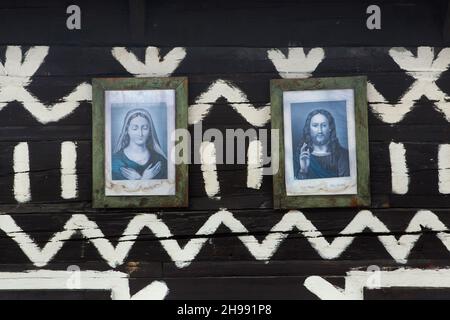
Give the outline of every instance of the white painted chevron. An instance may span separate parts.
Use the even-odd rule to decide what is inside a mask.
[[[214,82],[196,99],[194,104],[190,105],[188,118],[189,124],[194,124],[203,120],[207,115],[215,102],[220,98],[225,98],[232,108],[242,116],[246,121],[254,126],[260,127],[265,125],[270,119],[270,105],[266,105],[262,107],[257,108],[250,103],[245,93],[234,84],[232,82],[221,79],[219,79]]]
[[[41,249],[30,236],[19,227],[11,216],[6,214],[0,215],[0,229],[16,242],[23,252],[36,266],[41,267],[47,265],[62,248],[66,240],[70,239],[74,234],[79,233],[93,244],[105,261],[112,267],[123,264],[140,233],[146,227],[158,238],[160,243],[172,260],[181,268],[188,266],[196,257],[212,235],[223,225],[233,233],[244,234],[250,232],[230,211],[221,210],[211,215],[190,241],[182,248],[166,224],[154,214],[140,214],[130,220],[116,247],[107,239],[96,223],[83,214],[74,214],[66,223],[62,231],[56,233]],[[293,210],[286,213],[277,224],[272,227],[264,240],[260,242],[252,235],[242,235],[236,236],[256,260],[270,260],[289,233],[297,230],[310,244],[315,251],[324,259],[336,259],[350,246],[359,233],[367,231],[379,234],[377,238],[394,260],[400,263],[406,263],[409,255],[417,241],[421,236],[422,227],[433,230],[446,248],[450,250],[450,237],[447,226],[443,224],[433,212],[426,210],[419,210],[411,220],[403,235],[397,239],[394,235],[389,235],[390,230],[382,221],[367,210],[360,211],[332,242],[328,242],[322,234],[306,216],[299,211]]]

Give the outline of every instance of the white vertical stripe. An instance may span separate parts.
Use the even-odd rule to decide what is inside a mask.
[[[391,167],[392,192],[396,194],[407,194],[409,187],[409,179],[408,170],[406,162],[406,152],[403,144],[391,142],[389,146]]]
[[[78,194],[77,185],[77,177],[76,166],[77,156],[76,147],[77,149],[76,143],[70,141],[66,141],[61,144],[61,197],[65,199],[71,199],[76,198]]]
[[[220,190],[217,173],[216,162],[216,149],[214,143],[206,141],[201,143],[200,148],[201,165],[201,169],[203,173],[203,177],[205,186],[205,190],[207,194],[210,198],[214,197]]]
[[[450,194],[450,144],[443,144],[439,146],[438,158],[439,178],[439,192],[443,194]]]
[[[262,157],[262,145],[261,141],[257,140],[252,140],[249,144],[247,155],[247,188],[260,189],[262,181],[263,176]]]
[[[29,152],[28,145],[26,142],[22,142],[15,146],[13,160],[14,164],[13,164],[15,176],[14,177],[14,192],[15,198],[17,202],[22,203],[27,202],[31,200],[30,186],[29,171]]]

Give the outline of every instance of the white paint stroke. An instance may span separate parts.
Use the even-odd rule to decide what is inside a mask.
[[[304,285],[307,289],[318,297],[322,300],[352,300],[352,297],[347,294],[342,288],[335,286],[326,280],[319,276],[310,276],[304,280]]]
[[[369,231],[374,233],[389,255],[398,263],[407,263],[409,254],[422,234],[424,228],[434,231],[438,239],[442,242],[446,249],[450,251],[450,237],[449,230],[432,211],[420,210],[414,215],[406,229],[404,234],[397,239],[395,235],[391,235],[388,227],[368,210],[361,210],[346,227],[329,243],[323,235],[301,211],[292,210],[286,213],[277,224],[273,226],[266,237],[261,242],[252,235],[247,235],[250,231],[230,212],[223,209],[210,216],[194,236],[181,248],[168,226],[155,214],[138,214],[130,221],[115,246],[106,238],[96,223],[88,219],[86,215],[80,214],[75,214],[71,216],[64,226],[62,231],[55,233],[51,239],[41,248],[30,236],[19,227],[11,216],[4,214],[0,215],[0,230],[17,243],[23,252],[32,262],[36,267],[42,267],[48,264],[61,249],[66,242],[76,234],[80,234],[91,242],[105,261],[112,267],[123,264],[143,228],[148,228],[155,236],[174,263],[180,268],[188,266],[196,257],[204,245],[209,241],[209,237],[217,231],[221,225],[227,227],[232,233],[241,234],[238,238],[256,260],[267,261],[272,257],[289,233],[296,229],[309,243],[321,258],[329,260],[338,258],[353,242],[357,235]]]
[[[75,142],[70,141],[66,141],[61,144],[61,197],[64,199],[75,199],[78,195],[78,191],[77,187],[78,183],[77,178],[76,164],[77,160],[77,146]]]
[[[189,120],[189,124],[194,124],[203,120],[208,113],[215,102],[222,97],[226,99],[233,109],[246,119],[247,122],[258,127],[264,126],[270,119],[270,105],[265,105],[264,107],[258,108],[254,107],[249,101],[245,93],[238,88],[232,83],[222,79],[218,79],[209,86],[207,90],[200,95],[196,100],[194,104],[189,107],[189,112],[188,116]]]
[[[29,173],[30,169],[29,164],[29,150],[27,142],[21,142],[15,146],[14,151],[13,157],[14,179],[14,195],[17,202],[22,203],[27,202],[31,200],[30,183]]]
[[[289,48],[287,56],[278,49],[274,49],[268,50],[268,56],[282,78],[305,78],[310,77],[317,67],[323,60],[325,56],[324,50],[321,48],[312,48],[306,55],[303,47],[299,47],[295,48]]]
[[[262,149],[263,147],[261,141],[257,140],[252,140],[249,144],[247,155],[247,188],[260,189],[262,183],[263,173],[263,161],[262,157],[263,157]]]
[[[205,187],[205,192],[207,193],[208,197],[213,198],[219,193],[220,189],[217,172],[216,159],[216,154],[215,143],[206,141],[201,143],[199,151],[200,152],[201,168],[203,174],[203,178]]]
[[[20,46],[7,46],[5,57],[5,63],[0,68],[0,74],[1,76],[15,77],[15,83],[28,84],[31,76],[35,73],[44,61],[48,54],[49,48],[48,46],[32,46],[26,53],[24,58],[22,55],[22,50]],[[2,77],[1,80],[5,80],[6,79]],[[0,84],[5,84],[3,81]]]
[[[406,151],[403,143],[399,143],[391,142],[389,146],[390,159],[391,165],[391,176],[392,192],[396,194],[400,194],[402,195],[407,193],[409,188],[409,177],[407,165],[406,160]]]
[[[169,291],[169,290],[165,282],[161,281],[153,281],[151,284],[142,289],[131,297],[131,300],[164,300],[164,298],[168,295]]]
[[[79,105],[81,101],[91,101],[91,85],[86,83],[79,84],[73,92],[62,98],[60,102],[50,105],[46,105],[42,103],[28,91],[26,88],[35,72],[44,62],[49,50],[48,46],[39,46],[31,47],[26,53],[24,58],[22,58],[22,50],[20,46],[8,46],[6,52],[4,65],[0,65],[0,111],[10,102],[15,101],[20,102],[27,111],[31,113],[33,117],[43,124],[58,121],[72,113]]]
[[[442,194],[450,194],[450,144],[442,144],[439,146],[438,157],[438,174],[439,180],[438,184],[439,188],[439,192]]]
[[[146,48],[145,62],[143,63],[130,51],[123,47],[114,47],[112,50],[112,54],[117,61],[130,73],[138,77],[158,76],[162,77],[171,75],[177,68],[186,55],[186,50],[182,47],[178,47],[174,48],[163,57],[161,57],[159,48],[150,46]]]
[[[155,281],[131,297],[130,292],[128,274],[116,271],[77,271],[75,274],[69,271],[41,270],[33,270],[23,272],[0,272],[0,290],[67,290],[71,291],[76,290],[102,290],[111,291],[111,298],[114,300],[163,300],[167,295],[169,290],[164,282],[159,281]],[[68,282],[72,276],[78,277],[79,287],[75,288],[68,286]]]
[[[392,104],[387,102],[385,98],[378,92],[372,83],[368,82],[368,96],[369,104],[372,110],[377,117],[384,122],[393,124],[401,121],[413,108],[416,101],[425,96],[434,103],[434,107],[445,116],[446,120],[450,122],[450,104],[446,101],[450,98],[446,93],[442,92],[436,83],[442,73],[447,70],[450,64],[450,48],[445,48],[440,51],[435,59],[434,47],[417,47],[417,56],[414,56],[412,52],[404,48],[391,48],[389,53],[393,60],[409,75],[416,79],[413,83],[403,95],[400,99],[400,102]]]
[[[392,271],[378,271],[379,283],[376,289],[381,288],[392,288],[396,287],[409,288],[450,288],[450,269],[418,269],[400,268]],[[370,286],[370,279],[374,273],[370,271],[350,270],[345,277],[345,290],[334,286],[320,276],[312,276],[307,278],[304,283],[305,287],[314,294],[323,300],[364,300],[364,288],[375,289]]]

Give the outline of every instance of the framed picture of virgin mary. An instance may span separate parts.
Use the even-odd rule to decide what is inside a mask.
[[[271,105],[272,129],[279,130],[279,140],[273,142],[273,150],[279,150],[278,157],[279,170],[274,178],[274,207],[281,208],[329,207],[366,206],[370,204],[367,112],[366,83],[365,77],[346,77],[342,78],[291,79],[271,80]]]
[[[188,176],[187,163],[179,163],[175,158],[175,130],[180,129],[187,129],[187,78],[95,78],[93,84],[93,207],[187,207],[187,182]]]

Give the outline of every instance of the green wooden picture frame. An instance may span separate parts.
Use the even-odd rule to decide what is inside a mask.
[[[92,198],[92,204],[94,208],[135,208],[156,207],[160,208],[169,207],[188,207],[188,163],[183,163],[179,164],[175,163],[175,195],[156,195],[136,196],[132,195],[108,196],[105,195],[105,91],[110,90],[144,90],[171,89],[175,90],[175,129],[187,129],[188,125],[188,81],[186,77],[169,77],[165,78],[95,78],[92,82],[93,91],[92,114],[92,170],[93,183]]]
[[[324,207],[353,207],[370,206],[369,156],[367,102],[367,79],[363,76],[356,77],[317,78],[301,79],[281,79],[271,80],[270,91],[271,89],[271,119],[272,129],[279,129],[279,137],[278,141],[272,140],[272,150],[280,150],[272,155],[272,161],[277,161],[279,169],[273,178],[273,193],[274,207],[281,209]],[[356,157],[357,175],[356,173],[357,190],[357,194],[335,195],[286,195],[285,168],[285,157],[283,107],[283,92],[290,91],[317,90],[331,90],[333,89],[353,89],[354,95],[355,127]]]

